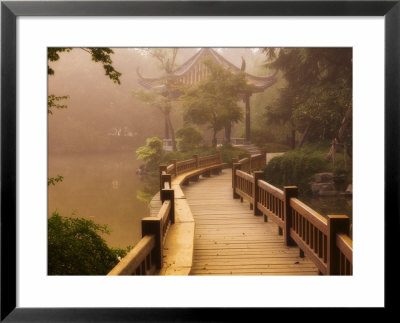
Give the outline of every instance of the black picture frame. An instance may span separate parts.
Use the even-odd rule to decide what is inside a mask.
[[[85,322],[89,321],[104,322],[152,321],[157,322],[175,321],[179,322],[202,321],[236,321],[244,316],[256,318],[252,315],[263,315],[262,309],[217,308],[211,309],[167,308],[95,308],[16,308],[16,172],[16,53],[16,19],[20,16],[384,16],[385,20],[385,309],[389,310],[395,307],[391,292],[397,285],[393,256],[398,254],[396,241],[399,233],[399,116],[400,64],[400,0],[394,1],[154,1],[106,1],[68,2],[46,1],[41,2],[5,1],[1,3],[1,321],[12,322]]]

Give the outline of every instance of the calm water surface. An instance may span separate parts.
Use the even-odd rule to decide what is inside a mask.
[[[80,217],[92,220],[99,224],[107,224],[112,234],[103,236],[110,246],[124,248],[129,245],[134,246],[141,238],[141,217],[148,216],[149,211],[146,203],[136,198],[137,191],[143,188],[144,184],[135,173],[141,162],[136,160],[135,151],[103,154],[77,154],[53,155],[49,157],[49,177],[60,175],[64,176],[64,180],[54,186],[49,186],[48,203],[48,217],[56,210],[62,216]]]

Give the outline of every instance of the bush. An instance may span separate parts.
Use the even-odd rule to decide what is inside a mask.
[[[281,152],[285,152],[290,150],[290,147],[287,145],[282,144],[278,143],[267,143],[258,147],[265,150],[270,153]]]
[[[201,132],[196,128],[192,126],[187,126],[180,129],[176,132],[176,137],[181,140],[179,142],[179,147],[181,151],[187,151],[192,150],[197,148],[203,140],[203,137]]]
[[[222,162],[227,163],[229,167],[232,167],[232,158],[239,158],[239,156],[244,154],[249,152],[246,152],[248,151],[235,147],[234,147],[229,144],[224,144],[220,149],[221,152]]]
[[[259,147],[263,147],[266,143],[276,142],[276,139],[272,131],[271,131],[267,128],[252,128],[251,131],[251,142],[257,146]]]
[[[61,217],[58,213],[54,212],[48,220],[48,275],[106,275],[119,261],[118,257],[122,258],[126,255],[127,250],[109,248],[100,234],[110,234],[106,225],[95,224],[93,221],[80,218]]]
[[[352,182],[351,160],[348,160],[347,163],[350,167],[347,171],[344,167],[344,160],[343,153],[337,152],[335,156],[335,165],[326,159],[330,146],[326,141],[320,143],[310,144],[300,149],[287,152],[283,155],[272,159],[268,164],[264,170],[264,174],[265,180],[276,186],[282,187],[288,185],[298,186],[299,194],[304,195],[311,193],[310,185],[313,180],[313,175],[322,172],[333,172],[336,179],[341,182],[342,187]]]
[[[282,187],[285,186],[297,186],[300,194],[306,194],[311,191],[310,184],[312,182],[312,178],[315,173],[324,172],[329,170],[329,162],[317,154],[308,154],[303,151],[293,151],[285,153],[284,155],[272,159],[268,164],[264,170],[264,174],[265,180],[274,185]]]

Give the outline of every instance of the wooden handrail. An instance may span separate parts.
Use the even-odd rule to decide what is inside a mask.
[[[278,234],[285,232],[285,242],[287,246],[296,245],[300,248],[300,254],[302,258],[306,254],[318,268],[321,274],[334,275],[352,275],[352,239],[348,236],[349,228],[349,217],[344,215],[330,215],[326,218],[302,202],[297,199],[297,187],[285,187],[283,191],[260,179],[263,172],[255,172],[251,175],[244,172],[241,168],[251,159],[247,156],[247,160],[243,164],[243,159],[233,164],[232,175],[233,197],[249,200],[250,208],[254,208],[254,215],[263,214],[265,221],[272,220],[278,225]]]
[[[156,217],[148,217],[142,218],[142,238],[136,245],[107,275],[151,275],[155,273],[156,269],[161,269],[162,265],[163,251],[163,246],[169,225],[174,223],[174,190],[168,189],[162,189],[160,192],[160,196],[162,201],[162,205]]]
[[[253,191],[253,189],[254,177],[247,173],[240,170],[236,170],[235,173],[236,177],[235,184],[235,189],[237,194],[241,197],[241,202],[244,199],[248,200],[251,204],[250,208],[252,209]]]
[[[136,245],[107,275],[145,275],[154,274],[157,269],[161,269],[163,257],[163,247],[168,231],[169,226],[175,223],[175,194],[172,188],[172,177],[201,167],[199,162],[201,161],[208,166],[222,166],[221,159],[221,155],[219,151],[213,155],[201,157],[194,155],[192,159],[179,162],[175,160],[168,166],[162,165],[159,167],[160,185],[160,197],[162,204],[156,216],[142,218],[142,238]]]
[[[262,180],[258,180],[258,184],[259,188],[265,190],[265,191],[279,199],[283,200],[284,196],[284,192],[281,190],[266,182]]]
[[[328,232],[327,223],[327,219],[325,218],[317,212],[296,198],[291,198],[290,201],[290,205],[294,211],[300,214],[305,218],[305,220],[309,221],[319,230],[325,234],[329,233]]]
[[[265,151],[261,153],[253,155],[249,154],[245,157],[237,161],[241,166],[241,170],[244,171],[249,172],[249,173],[255,170],[264,168],[266,164],[266,153]],[[232,163],[234,162],[233,160]]]
[[[150,265],[151,261],[150,256],[153,249],[155,245],[155,235],[147,235],[142,238],[130,252],[108,273],[108,276],[120,275],[145,274],[153,274],[156,268],[154,264]]]
[[[339,251],[339,275],[352,275],[353,255],[353,249],[352,242],[351,238],[347,235],[342,233],[338,233],[336,236],[336,245]]]

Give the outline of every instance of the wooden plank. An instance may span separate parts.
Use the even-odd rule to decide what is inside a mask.
[[[251,275],[255,274],[262,275],[266,274],[275,275],[317,275],[318,269],[307,257],[299,258],[299,248],[284,246],[284,237],[277,234],[278,225],[273,222],[264,222],[262,217],[255,217],[249,208],[249,204],[232,199],[231,180],[231,171],[225,169],[221,175],[199,180],[195,184],[184,187],[183,192],[194,217],[195,225],[193,264],[191,274],[198,275]],[[245,173],[244,177],[252,177]],[[203,266],[208,270],[200,270]]]

